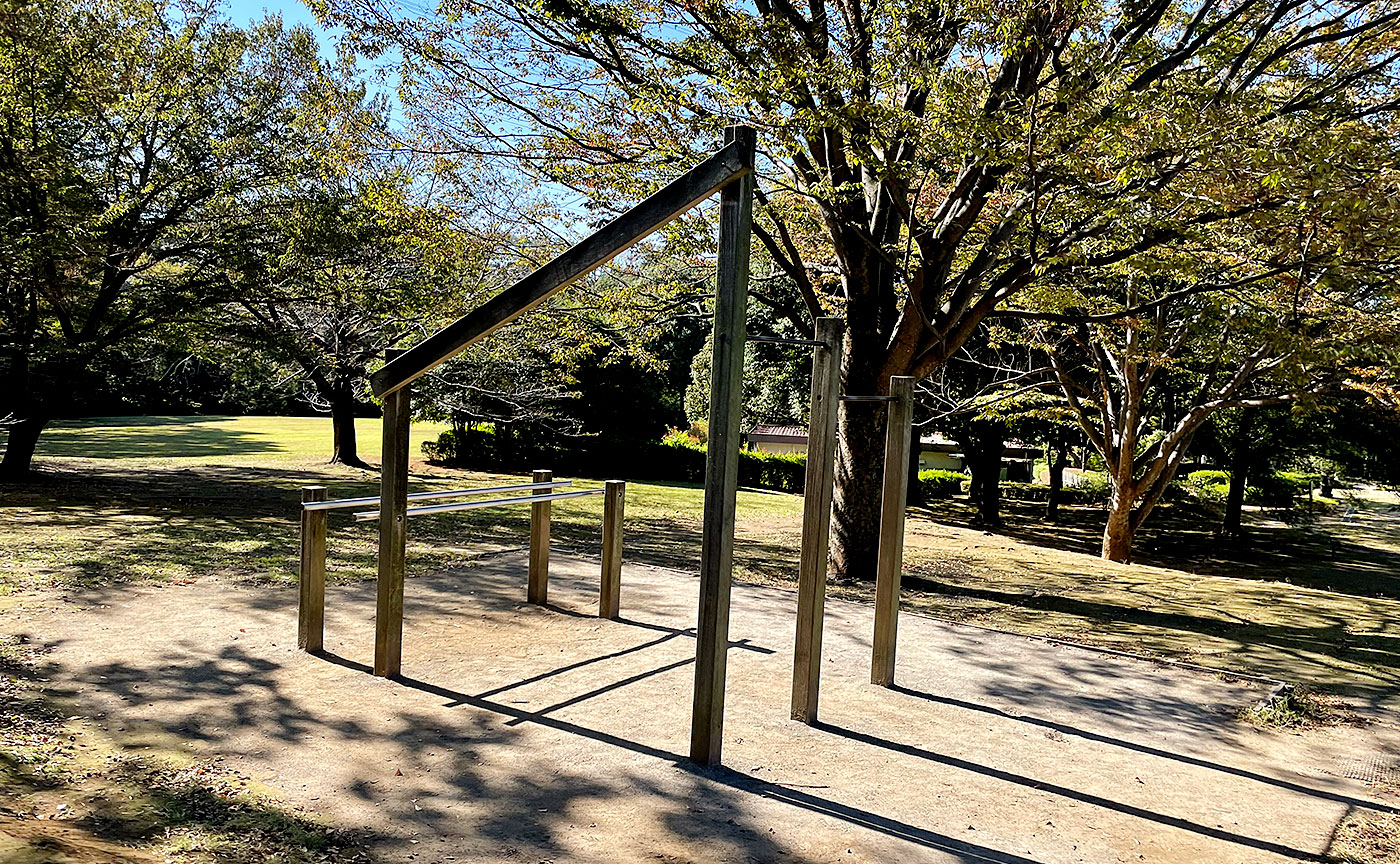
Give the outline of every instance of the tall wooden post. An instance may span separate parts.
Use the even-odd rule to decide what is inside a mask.
[[[308,652],[320,652],[323,648],[326,546],[327,530],[327,510],[307,510],[303,508],[301,516],[301,551],[299,585],[298,648]],[[304,486],[302,490],[302,503],[307,503],[327,500],[327,488],[323,486]]]
[[[609,480],[605,485],[602,543],[602,559],[599,606],[599,617],[615,620],[620,617],[620,597],[624,507],[625,503],[625,485],[623,481]]]
[[[531,504],[531,518],[527,597],[527,602],[539,605],[547,605],[549,569],[551,513],[551,503],[546,501]],[[553,480],[552,470],[534,470],[533,483],[547,483]],[[552,493],[553,489],[541,488],[535,490],[533,494],[542,495]]]
[[[739,455],[741,406],[754,178],[750,172],[721,189],[720,230],[707,448],[690,758],[702,765],[717,764],[721,759],[733,544]],[[753,166],[755,133],[751,128],[737,126],[726,129],[726,143],[741,144],[746,165]]]
[[[909,456],[912,428],[914,377],[896,376],[890,379],[889,394],[892,398],[887,413],[887,436],[884,465],[882,502],[876,581],[875,625],[872,652],[871,682],[887,687],[894,683],[898,616],[899,611]]]
[[[842,320],[835,318],[817,318],[814,338],[823,344],[813,349],[811,391],[801,546],[798,576],[798,600],[791,710],[792,719],[811,724],[817,721],[821,664],[821,650],[828,556],[829,531],[832,507],[840,383]]]
[[[376,617],[376,635],[373,671],[376,676],[391,677],[399,675],[401,666],[405,567],[410,406],[410,386],[405,385],[383,396],[383,424]],[[386,361],[390,361],[404,352],[390,349],[386,354]]]

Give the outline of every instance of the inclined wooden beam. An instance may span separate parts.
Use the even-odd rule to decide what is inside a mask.
[[[395,391],[599,267],[672,220],[754,169],[754,140],[740,135],[700,164],[501,293],[446,326],[373,374],[370,379],[373,392],[380,396]]]
[[[750,172],[740,172],[738,178],[721,189],[720,235],[715,307],[708,438],[705,477],[696,651],[690,755],[692,760],[703,765],[717,764],[721,759],[732,562],[738,472],[753,192],[755,180]],[[744,162],[751,165],[756,140],[753,128],[731,127],[726,132],[727,147],[745,155]]]
[[[376,600],[374,674],[383,677],[395,677],[400,675],[402,647],[407,512],[407,492],[409,449],[410,388],[402,388],[386,395],[383,401],[383,422],[377,596]],[[386,357],[392,363],[394,352],[386,352]]]
[[[893,399],[887,410],[887,431],[876,581],[875,623],[872,651],[871,682],[888,687],[894,683],[907,490],[912,429],[914,378],[902,376],[890,377],[889,392]]]
[[[791,718],[811,725],[817,721],[821,664],[821,651],[831,515],[833,499],[843,320],[835,318],[817,318],[813,355],[803,517],[798,578],[798,599],[791,707]]]

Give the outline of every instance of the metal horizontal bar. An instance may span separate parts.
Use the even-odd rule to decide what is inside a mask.
[[[764,337],[752,336],[747,338],[747,341],[754,342],[796,345],[819,347],[825,346],[825,343],[819,340],[810,339],[775,337]]]
[[[406,509],[406,515],[421,515],[496,506],[537,503],[579,497],[604,494],[606,489],[598,489],[539,495],[534,495],[512,498],[450,503],[411,508]],[[367,511],[354,514],[355,521],[369,521],[379,518],[381,511]]]
[[[859,396],[841,395],[840,400],[848,402],[891,402],[898,401],[898,397],[890,396]]]
[[[574,482],[569,479],[549,482],[523,484],[444,491],[411,493],[407,497],[409,501],[521,491],[569,486]],[[321,502],[310,502],[303,504],[303,509],[309,511],[343,509],[370,504],[377,504],[381,501],[379,496],[332,500]]]

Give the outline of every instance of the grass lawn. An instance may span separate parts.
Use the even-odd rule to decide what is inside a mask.
[[[43,432],[37,453],[43,456],[170,465],[198,465],[207,464],[261,466],[325,462],[331,451],[331,422],[329,417],[255,417],[156,416],[92,418],[80,421],[57,421]],[[377,463],[381,451],[381,420],[361,418],[355,423],[361,456]],[[416,454],[425,440],[434,440],[446,427],[438,424],[422,423],[412,426],[411,447]]]
[[[960,500],[911,511],[906,547],[905,607],[988,626],[1185,659],[1225,670],[1256,672],[1334,690],[1375,705],[1400,690],[1400,524],[1392,499],[1375,498],[1344,521],[1339,517],[1296,528],[1255,517],[1251,545],[1224,544],[1213,537],[1205,515],[1181,505],[1154,515],[1142,539],[1138,565],[1106,563],[1093,555],[1101,512],[1073,507],[1059,525],[1045,524],[1033,507],[1008,505],[1006,531],[994,535],[968,527],[970,512]],[[109,418],[62,424],[43,434],[38,476],[32,484],[0,488],[0,589],[12,597],[120,580],[169,581],[216,577],[253,581],[289,581],[296,577],[299,486],[328,484],[333,498],[378,492],[373,472],[324,464],[330,437],[329,421],[321,418],[193,418]],[[702,492],[690,485],[630,483],[627,491],[627,559],[690,570],[698,566]],[[795,577],[801,502],[799,496],[746,489],[740,493],[735,559],[737,578],[787,584]],[[408,557],[410,576],[526,541],[528,510],[512,508],[457,512],[413,521]],[[374,523],[356,523],[343,511],[331,515],[329,575],[333,581],[372,578],[377,538]],[[597,554],[601,497],[554,503],[554,542],[585,554]],[[413,462],[416,490],[501,479]],[[378,421],[362,421],[361,453],[375,460],[379,448]],[[872,593],[867,585],[835,582],[831,593],[860,599]],[[414,427],[415,446],[438,433],[433,426]],[[578,487],[595,489],[601,481],[580,480]]]

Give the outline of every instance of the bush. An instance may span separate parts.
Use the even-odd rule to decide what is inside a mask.
[[[1198,489],[1215,485],[1228,485],[1230,480],[1230,473],[1222,470],[1197,470],[1189,473],[1186,478],[1186,482],[1189,487]]]
[[[633,480],[704,482],[706,445],[685,431],[672,429],[659,441],[618,450],[591,438],[574,439],[568,446],[552,444],[530,435],[504,435],[488,424],[443,432],[436,441],[423,443],[423,452],[432,460],[476,470],[499,471],[520,471],[542,466],[553,468],[557,474],[577,474],[596,477],[622,477]],[[740,455],[739,485],[788,492],[802,492],[805,479],[805,455],[742,451]]]
[[[1003,481],[998,485],[1003,499],[1032,502],[1047,502],[1049,498],[1050,486],[1014,481]],[[1106,500],[1106,495],[1100,496],[1095,489],[1083,487],[1070,487],[1066,486],[1061,488],[1060,503],[1067,505],[1090,505]]]
[[[1260,478],[1244,489],[1244,504],[1284,509],[1293,507],[1300,497],[1306,497],[1309,489],[1318,480],[1318,475],[1298,472],[1273,472]],[[1223,503],[1227,500],[1231,475],[1228,471],[1212,470],[1201,470],[1187,474],[1186,483],[1189,490],[1198,497],[1214,503]]]
[[[1074,487],[1065,487],[1065,491],[1082,497],[1086,503],[1098,503],[1105,502],[1109,499],[1112,487],[1107,473],[1100,471],[1092,471],[1081,474],[1079,485]],[[1074,497],[1065,497],[1065,501],[1070,502],[1075,501]]]
[[[946,499],[962,492],[965,484],[970,482],[970,477],[966,474],[959,472],[943,470],[921,470],[918,474],[918,479],[923,497],[927,499]]]

